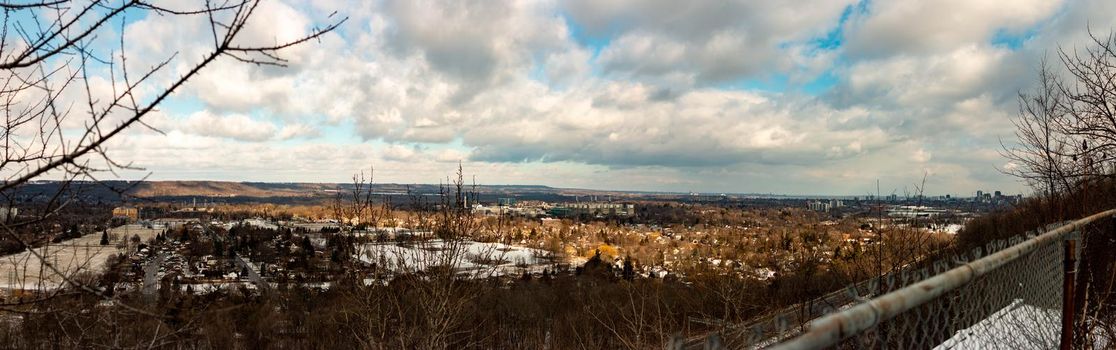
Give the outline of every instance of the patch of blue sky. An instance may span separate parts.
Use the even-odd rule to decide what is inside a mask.
[[[66,22],[58,23],[54,21],[54,10],[39,8],[23,8],[5,12],[3,19],[5,25],[6,37],[9,41],[28,41],[32,43],[57,31],[59,27],[66,24]],[[118,46],[119,41],[114,39],[109,43],[102,39],[93,41],[91,46],[87,46],[87,50],[94,52],[99,57],[104,55],[106,60],[108,55],[104,48]],[[120,22],[118,18],[101,25],[97,34],[103,37],[105,31],[118,32],[120,27]],[[53,48],[62,42],[62,38],[56,38],[42,47],[41,53]],[[107,13],[101,13],[95,9],[94,14],[88,15],[86,19],[80,23],[85,25],[95,17],[99,17]],[[74,60],[72,55],[56,55],[46,62],[55,63],[50,60]],[[90,44],[90,40],[85,40],[86,45]],[[63,19],[70,20],[72,16]]]
[[[1001,28],[994,33],[991,40],[991,44],[994,46],[1007,48],[1012,50],[1016,50],[1020,48],[1028,41],[1036,36],[1039,30],[1038,25],[1024,30],[1015,32],[1007,30]]]
[[[182,96],[182,94],[177,94],[166,98],[155,108],[166,116],[176,120],[184,120],[192,114],[205,110],[205,104],[193,97]]]
[[[110,78],[114,73],[118,84],[123,84],[119,63],[120,57],[120,34],[122,26],[126,26],[145,18],[150,11],[137,8],[117,13],[99,26],[79,43],[89,55],[85,73],[92,77]],[[66,25],[81,8],[71,8],[62,23],[55,22],[55,9],[28,7],[5,12],[5,29],[9,40],[25,40],[34,42],[55,32],[59,26]],[[75,30],[90,29],[96,22],[107,16],[123,3],[111,2],[92,7],[88,13],[80,19]],[[45,60],[48,67],[58,66],[67,61],[69,68],[77,68],[80,57],[73,54],[73,50],[66,50],[63,54],[53,55]],[[45,54],[62,42],[63,38],[55,38],[49,42],[38,52],[30,56]],[[139,101],[142,104],[150,102],[152,96]],[[88,6],[88,4],[74,4],[74,6]],[[70,88],[82,89],[81,85]],[[136,38],[125,38],[125,40],[133,40]],[[129,72],[134,75],[141,72]],[[109,72],[110,68],[116,72]]]
[[[1037,36],[1049,25],[1058,18],[1067,15],[1067,11],[1071,9],[1071,2],[1066,2],[1060,5],[1058,9],[1044,19],[1039,21],[1028,27],[1021,30],[1008,30],[1004,28],[997,29],[990,40],[990,42],[993,46],[1006,48],[1014,51],[1020,49],[1029,41]]]
[[[844,42],[844,29],[846,24],[860,5],[867,2],[863,1],[855,7],[852,5],[846,6],[841,15],[836,26],[829,31],[824,35],[814,40],[812,45],[818,50],[832,50],[841,47]]]
[[[577,22],[567,14],[563,13],[561,15],[567,25],[572,39],[579,45],[587,49],[591,52],[590,65],[590,74],[595,77],[602,77],[604,74],[600,66],[596,61],[602,50],[609,46],[614,38],[620,31],[621,27],[621,23],[615,23],[611,25],[605,30],[598,34],[591,33],[583,26]]]
[[[793,82],[787,74],[773,74],[767,77],[742,79],[715,85],[716,88],[730,90],[742,90],[763,92],[770,93],[802,93],[814,96],[820,95],[837,85],[839,78],[834,71],[828,71],[807,82]]]
[[[601,33],[595,34],[590,32],[582,25],[568,15],[563,13],[561,15],[567,25],[571,36],[578,44],[591,50],[594,58],[598,56],[602,49],[608,46],[619,31],[620,27],[620,23],[614,23]]]
[[[43,7],[24,7],[7,11],[9,26],[18,21],[28,30],[49,29],[51,25],[58,25],[53,21],[57,17],[55,9]],[[114,2],[94,5],[82,19],[80,23],[83,27],[87,27],[104,16],[109,14],[123,4]],[[110,21],[103,23],[102,26],[114,26],[119,27],[121,18],[126,18],[126,25],[145,17],[148,11],[138,8],[134,8],[119,13]],[[69,20],[84,9],[90,4],[82,3],[80,4],[67,4],[61,6],[71,6],[62,19]],[[36,22],[41,26],[34,26]]]
[[[834,86],[838,84],[839,77],[831,70],[825,72],[813,80],[808,83],[801,85],[799,89],[803,92],[813,96],[818,96],[830,90]]]
[[[844,64],[844,59],[839,56],[839,49],[844,45],[844,29],[854,14],[869,12],[869,0],[861,0],[857,4],[846,6],[838,20],[832,28],[824,34],[807,42],[808,54],[816,55],[828,52],[836,52],[838,56],[834,58],[829,69],[805,83],[791,83],[786,74],[778,74],[771,78],[763,79],[751,79],[746,81],[729,84],[730,87],[772,92],[788,92],[795,91],[817,96],[827,91],[837,84],[839,80],[834,68]],[[785,49],[792,45],[792,43],[784,43],[779,46]]]

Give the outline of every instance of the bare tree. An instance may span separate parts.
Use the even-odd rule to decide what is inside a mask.
[[[0,104],[3,108],[3,125],[0,129],[0,178],[0,197],[10,208],[23,196],[29,183],[48,176],[59,180],[49,193],[35,193],[42,205],[0,225],[0,235],[25,247],[32,247],[38,236],[19,233],[23,229],[56,218],[60,212],[79,203],[81,192],[100,185],[123,194],[128,188],[111,188],[99,181],[102,176],[115,176],[119,170],[142,170],[133,164],[115,159],[108,154],[108,142],[139,126],[161,132],[144,122],[158,107],[186,83],[219,60],[231,60],[253,65],[286,66],[286,61],[279,54],[285,49],[314,40],[337,28],[345,19],[330,19],[331,23],[292,41],[259,44],[244,40],[245,28],[255,21],[253,15],[262,2],[257,0],[198,1],[192,8],[172,8],[138,0],[44,0],[31,2],[1,2],[3,28],[0,32]],[[156,64],[136,72],[125,52],[126,39],[125,28],[129,18],[142,17],[159,18],[198,17],[208,27],[209,42],[201,58],[175,78],[167,79],[171,64],[181,59],[177,52],[164,57],[154,57]],[[75,269],[59,266],[35,248],[27,252],[40,262],[44,274],[58,275],[72,289],[107,299],[116,298],[76,277],[88,261]],[[150,314],[140,308],[116,303],[134,312]],[[170,334],[177,331],[169,328],[159,334]],[[150,344],[159,344],[161,339],[152,339]]]
[[[1063,70],[1055,70],[1044,60],[1040,68],[1037,88],[1033,93],[1020,93],[1020,112],[1013,122],[1016,127],[1017,144],[1005,145],[1002,152],[1014,165],[1004,171],[1029,183],[1040,193],[1052,197],[1087,186],[1090,181],[1101,178],[1113,178],[1116,164],[1116,35],[1101,37],[1090,32],[1090,44],[1083,50],[1060,50],[1058,56]]]
[[[1112,188],[1116,174],[1116,33],[1102,37],[1090,32],[1088,45],[1082,49],[1058,50],[1059,65],[1053,67],[1044,61],[1039,71],[1037,89],[1029,94],[1020,94],[1020,111],[1014,121],[1018,143],[1004,146],[1002,152],[1015,166],[1004,171],[1025,181],[1039,194],[1045,208],[1036,211],[1053,217],[1041,218],[1042,222],[1061,220],[1111,208],[1112,202],[1104,193]],[[1113,287],[1113,261],[1110,254],[1113,245],[1109,236],[1093,234],[1083,236],[1083,244],[1086,248],[1078,281],[1083,286],[1075,297],[1082,313],[1092,315],[1079,324],[1078,340],[1098,344],[1112,343],[1109,334],[1116,334],[1110,306]],[[1085,232],[1099,233],[1094,227]]]
[[[374,167],[370,167],[366,178],[364,170],[352,176],[352,187],[346,190],[340,187],[336,190],[331,206],[334,215],[342,227],[367,223],[374,226],[378,224],[379,218],[379,210],[373,204],[373,191]]]
[[[1005,168],[1004,171],[1027,182],[1039,192],[1051,197],[1072,188],[1071,182],[1076,171],[1072,153],[1071,136],[1065,133],[1065,124],[1068,123],[1067,108],[1061,80],[1044,59],[1039,71],[1039,86],[1033,94],[1019,94],[1020,108],[1018,117],[1012,120],[1016,130],[1015,135],[1019,143],[1011,146],[1003,145],[1002,153],[1013,165],[1009,168]]]

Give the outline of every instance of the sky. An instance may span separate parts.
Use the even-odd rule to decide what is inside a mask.
[[[877,179],[883,193],[911,194],[925,181],[926,194],[972,195],[976,190],[1028,193],[1025,186],[999,170],[1011,166],[1000,153],[1001,144],[1015,141],[1011,119],[1018,110],[1018,93],[1033,88],[1040,60],[1087,44],[1087,31],[1105,34],[1116,28],[1116,1],[951,0],[919,1],[678,1],[672,0],[560,1],[384,0],[380,1],[278,0],[264,2],[252,18],[244,42],[282,42],[347,16],[342,27],[318,40],[281,52],[289,67],[256,66],[222,58],[182,88],[144,121],[162,132],[135,127],[109,144],[109,155],[145,169],[118,174],[129,178],[295,182],[340,182],[373,165],[377,183],[438,183],[461,165],[480,184],[526,184],[596,189],[701,192],[862,195],[876,192]],[[196,63],[211,38],[203,19],[148,15],[128,19],[123,27],[128,64],[143,68],[175,53],[167,74],[180,74]]]

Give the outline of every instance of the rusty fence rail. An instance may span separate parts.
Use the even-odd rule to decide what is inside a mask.
[[[843,304],[826,302],[824,316],[796,325],[781,315],[768,323],[779,324],[776,330],[753,326],[738,331],[753,333],[747,343],[748,347],[768,347],[781,350],[842,348],[917,349],[1048,349],[1063,346],[1063,289],[1072,287],[1072,279],[1063,279],[1076,268],[1072,258],[1085,244],[1069,245],[1084,226],[1102,219],[1116,216],[1115,208],[1038,233],[1030,233],[974,249],[968,256],[958,256],[903,275],[885,294]],[[857,299],[858,288],[871,286],[853,285],[844,298]],[[810,317],[809,306],[794,309],[802,314],[798,318]]]

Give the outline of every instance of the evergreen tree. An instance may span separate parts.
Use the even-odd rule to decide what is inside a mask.
[[[314,248],[311,241],[308,236],[304,236],[302,241],[301,244],[301,248],[305,251],[307,255],[312,255],[314,251]]]
[[[626,280],[632,280],[634,277],[634,266],[632,260],[630,256],[626,256],[623,262],[622,277]]]
[[[100,241],[100,245],[108,245],[109,243],[109,238],[107,234],[107,231],[103,231]]]

